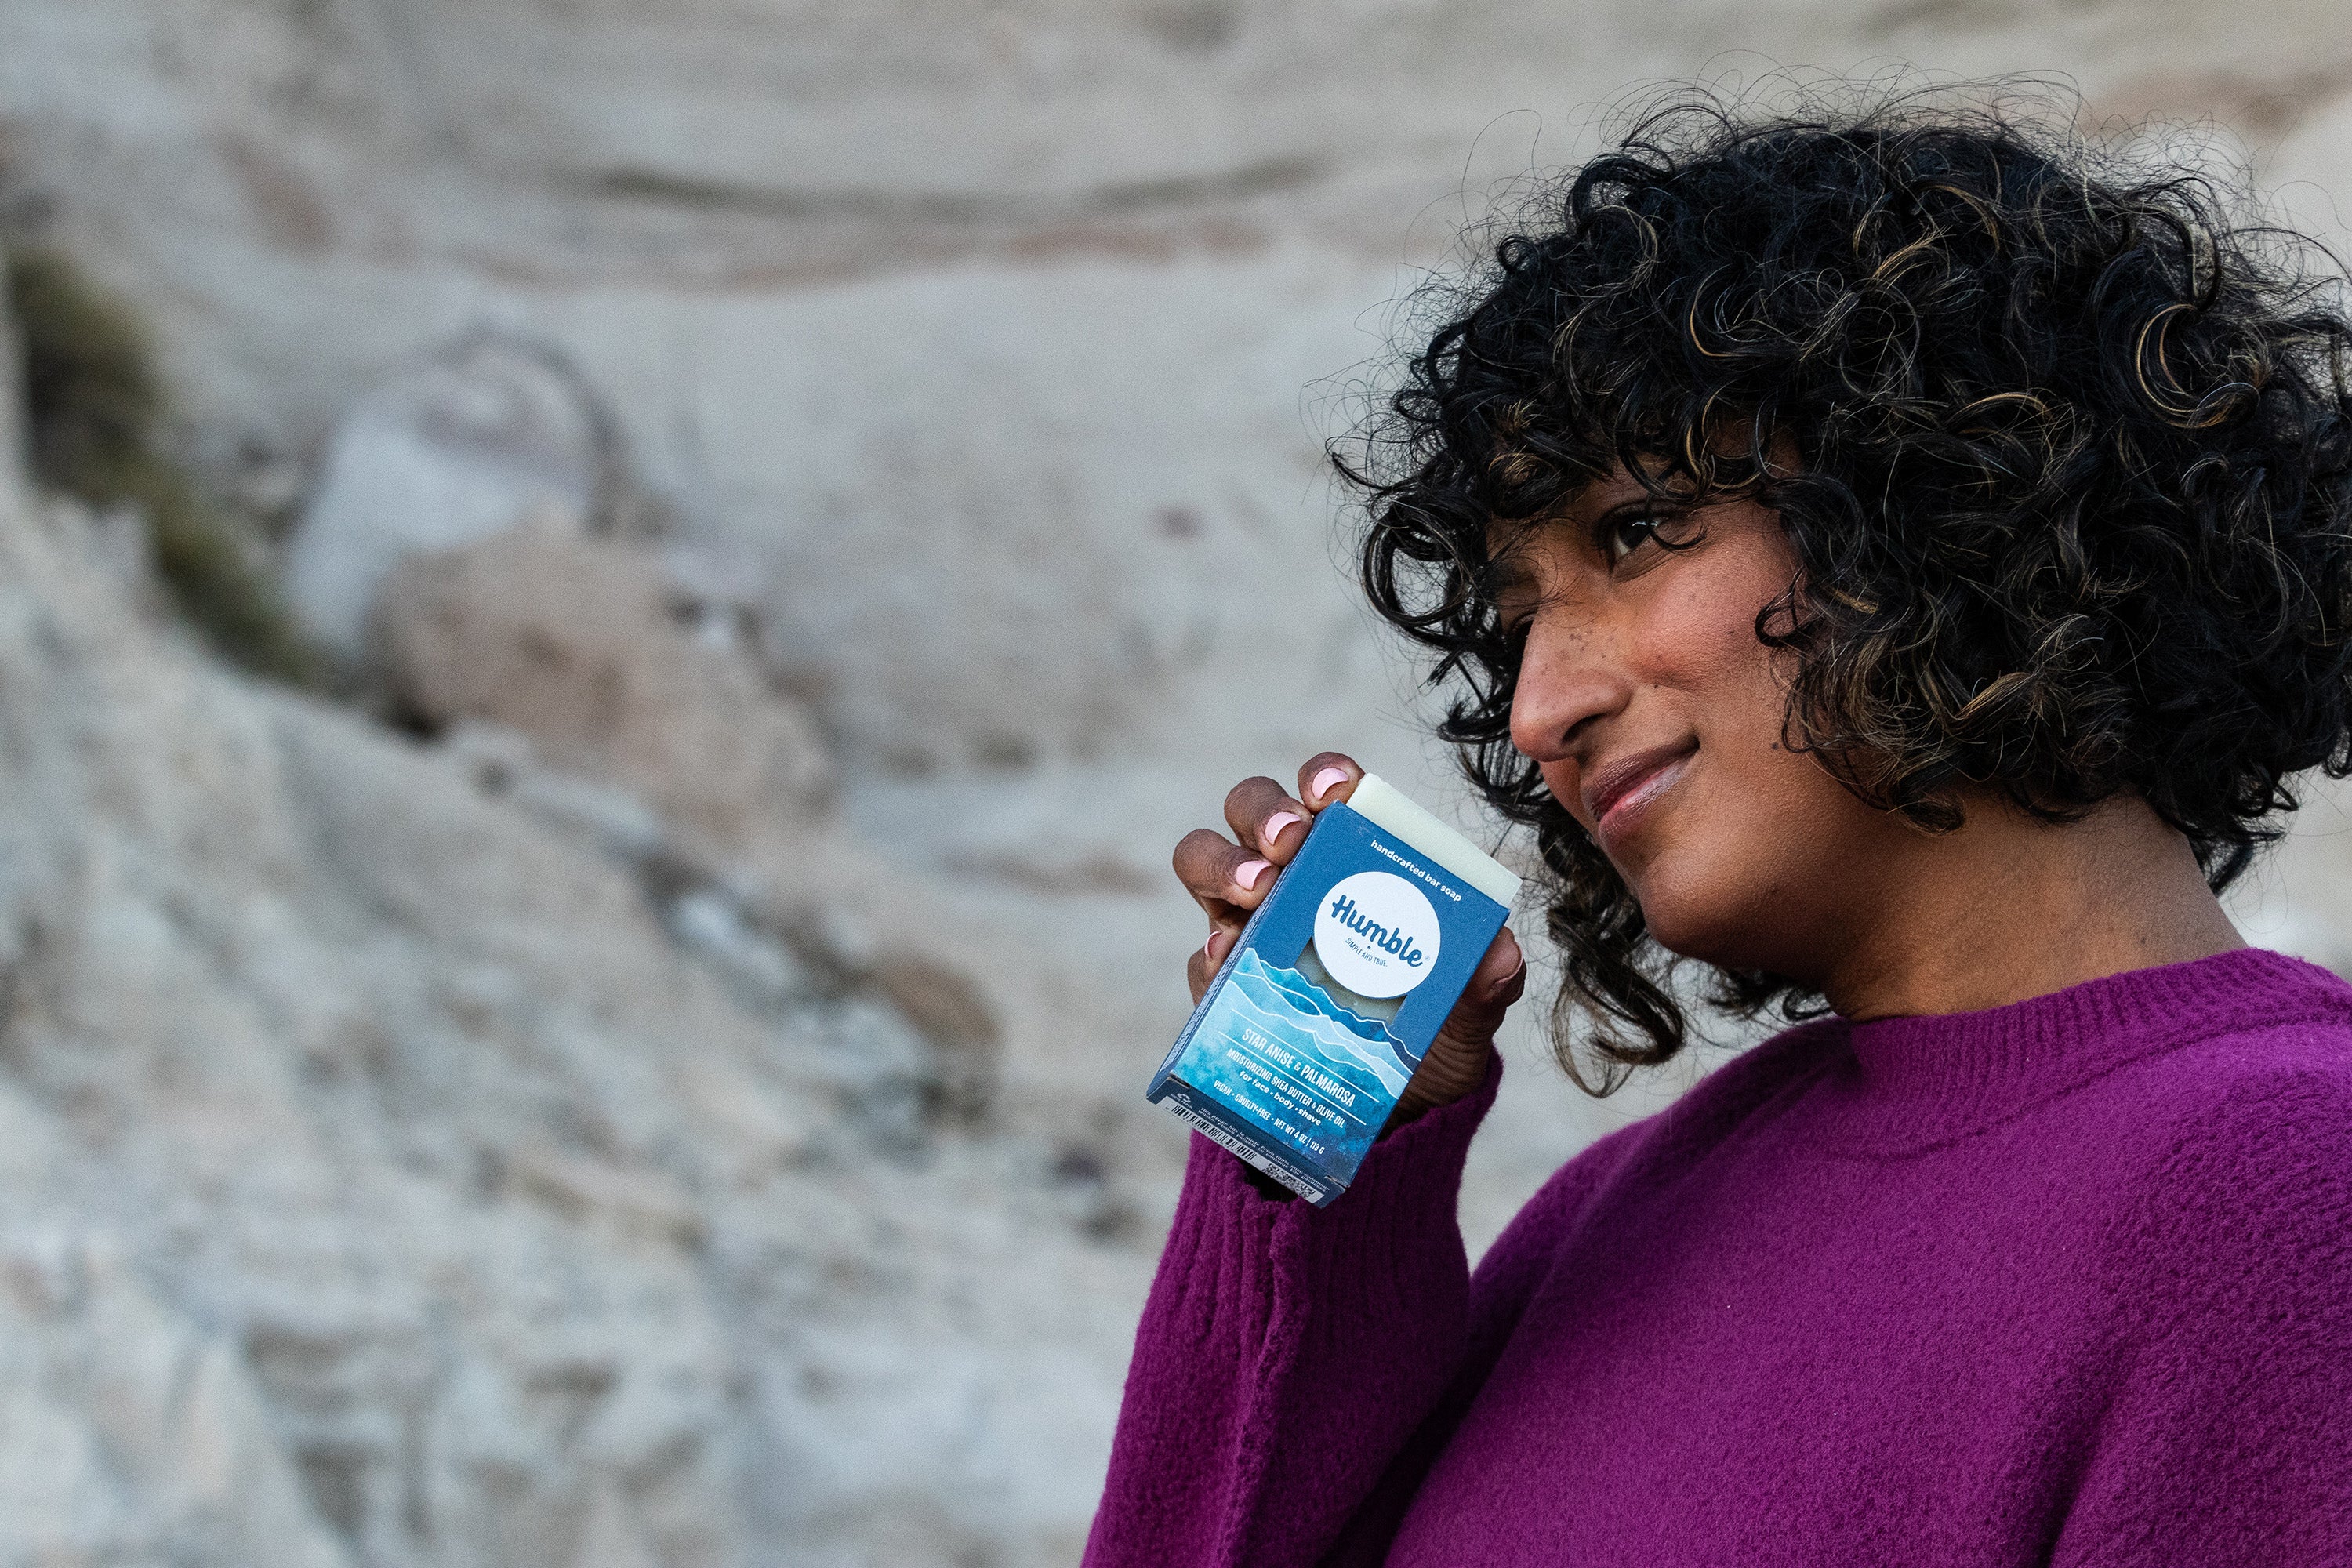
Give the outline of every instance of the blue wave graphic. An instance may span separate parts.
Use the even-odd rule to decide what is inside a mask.
[[[1409,1078],[1418,1066],[1417,1061],[1406,1056],[1402,1040],[1381,1020],[1368,1019],[1335,1002],[1322,988],[1296,969],[1264,965],[1254,949],[1244,955],[1244,963],[1255,963],[1266,979],[1297,1005],[1324,1015],[1386,1051],[1381,1059],[1401,1068]]]
[[[1328,1017],[1356,1035],[1371,1041],[1383,1042],[1392,1038],[1382,1022],[1365,1018],[1336,1003],[1325,991],[1297,970],[1265,965],[1255,950],[1244,954],[1235,978],[1244,970],[1252,972],[1252,977],[1279,993],[1296,1007]]]
[[[1395,1041],[1382,1023],[1363,1018],[1335,1004],[1323,991],[1295,970],[1266,965],[1254,948],[1243,953],[1219,998],[1220,1007],[1230,1005],[1239,1016],[1361,1093],[1391,1100],[1402,1091],[1410,1073],[1398,1059]]]

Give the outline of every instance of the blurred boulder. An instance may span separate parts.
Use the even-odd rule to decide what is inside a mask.
[[[604,500],[611,441],[593,403],[565,359],[552,350],[505,336],[478,333],[381,383],[354,404],[334,432],[317,486],[289,542],[288,578],[292,603],[311,634],[349,658],[362,653],[371,606],[387,574],[413,555],[463,545],[533,521],[544,528],[583,534]]]
[[[528,736],[544,761],[618,784],[722,851],[738,851],[803,824],[829,797],[832,773],[814,721],[800,702],[775,690],[744,648],[698,634],[685,619],[659,562],[631,545],[583,536],[559,514],[459,548],[413,557],[387,578],[375,618],[381,669],[396,703],[434,729],[469,720],[495,722]]]

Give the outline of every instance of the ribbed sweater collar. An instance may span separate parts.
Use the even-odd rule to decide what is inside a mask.
[[[1852,1058],[1842,1086],[1851,1110],[1866,1112],[1852,1130],[1900,1131],[1899,1142],[1930,1142],[1975,1131],[2137,1058],[2202,1038],[2352,1010],[2352,987],[2319,966],[2267,949],[2243,948],[2182,963],[2116,973],[2015,1003],[1979,1011],[1889,1018],[1841,1025]]]

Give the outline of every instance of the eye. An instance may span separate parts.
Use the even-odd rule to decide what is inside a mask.
[[[1598,530],[1598,546],[1605,562],[1612,570],[1653,542],[1664,551],[1678,551],[1698,542],[1696,538],[1678,537],[1676,529],[1681,514],[1635,510],[1603,518]]]
[[[1495,605],[1493,622],[1494,633],[1500,642],[1506,658],[1512,662],[1521,658],[1534,618],[1533,608],[1528,605],[1505,602]]]
[[[1614,565],[1656,537],[1657,520],[1647,515],[1636,514],[1610,520],[1602,531],[1602,553],[1611,565]]]
[[[1507,563],[1488,590],[1495,633],[1507,647],[1510,657],[1517,658],[1530,631],[1540,596],[1523,566],[1516,563]]]

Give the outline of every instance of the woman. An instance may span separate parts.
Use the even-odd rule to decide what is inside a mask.
[[[2352,329],[2293,237],[2245,225],[2198,178],[2104,163],[2066,132],[1917,101],[1769,124],[1687,107],[1661,114],[1576,175],[1547,222],[1506,240],[1411,370],[1351,476],[1370,490],[1364,578],[1374,603],[1460,683],[1444,727],[1487,801],[1533,832],[1565,976],[1555,1032],[1580,1019],[1583,1070],[1611,1079],[1683,1047],[1686,962],[1732,1013],[1802,1019],[1561,1168],[1470,1273],[1453,1210],[1465,1149],[1497,1088],[1493,1031],[1525,982],[1516,941],[1499,936],[1350,1191],[1318,1211],[1201,1138],[1140,1329],[1090,1564],[2352,1563],[2352,985],[2240,940],[2216,899],[2293,806],[2292,774],[2352,771]],[[1296,792],[1254,778],[1174,858],[1213,926],[1189,973],[1197,997],[1320,809],[1346,797],[1360,770],[1334,753],[1302,767]]]

